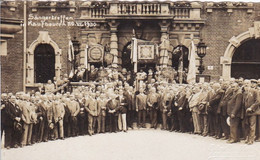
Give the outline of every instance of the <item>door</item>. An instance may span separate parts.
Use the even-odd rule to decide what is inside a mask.
[[[238,78],[243,77],[241,78],[250,79],[259,79],[260,77],[260,40],[258,39],[253,39],[248,41],[247,41],[238,47],[235,52],[232,58],[231,73],[231,77]]]
[[[38,83],[47,83],[48,80],[53,80],[53,78],[55,75],[55,53],[54,49],[51,45],[47,44],[41,44],[37,46],[34,52],[34,64],[35,70],[34,68],[35,82]]]

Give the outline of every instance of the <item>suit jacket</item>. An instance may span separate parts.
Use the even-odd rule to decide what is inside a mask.
[[[71,116],[77,116],[80,111],[80,107],[78,102],[74,100],[73,101],[69,101],[68,104],[68,108],[70,111]]]
[[[252,110],[252,112],[247,115],[258,115],[259,117],[260,113],[260,90],[258,90],[260,89],[256,90],[256,99],[255,103],[250,106],[250,107]]]
[[[84,118],[86,111],[85,109],[86,99],[82,99],[81,101],[77,99],[76,101],[79,103],[80,111],[78,115],[79,116],[83,116]]]
[[[172,103],[171,97],[167,96],[169,95],[163,94],[163,96],[161,100],[162,101],[160,109],[161,112],[169,112],[171,109],[171,101]]]
[[[36,121],[35,117],[34,116],[35,113],[36,115],[34,106],[31,102],[25,101],[24,100],[21,104],[22,114],[22,119],[24,123],[29,124],[30,124]]]
[[[43,101],[39,104],[38,109],[41,110],[41,115],[45,121],[46,120],[48,119],[48,110],[51,106],[51,104],[50,103],[46,101]]]
[[[102,114],[104,116],[106,116],[106,111],[107,107],[106,109],[107,101],[107,99],[99,99],[101,98],[97,99],[98,108],[97,106],[98,110],[98,114],[97,112],[98,116]]]
[[[147,95],[143,94],[138,94],[136,97],[136,109],[141,110],[145,110],[146,109],[147,101]]]
[[[55,100],[53,103],[52,108],[53,106],[53,115],[54,121],[56,124],[59,120],[63,119],[64,115],[65,115],[65,111],[64,104],[59,101]]]
[[[228,103],[231,99],[233,94],[233,91],[230,89],[225,91],[223,90],[221,91],[222,93],[222,96],[219,103],[217,110],[217,113],[219,113],[224,116],[227,116],[227,111]],[[219,94],[220,94],[221,94],[220,92]],[[217,95],[219,96],[221,96],[219,95]]]
[[[117,112],[120,107],[120,102],[116,99],[112,99],[108,100],[108,101],[106,106],[108,111],[116,110],[114,111],[117,111],[113,113],[117,115],[119,113]]]
[[[184,110],[187,105],[187,101],[188,103],[187,99],[186,94],[181,95],[180,93],[177,97],[176,101],[177,105],[178,111],[184,111]]]
[[[40,102],[38,103],[34,103],[35,107],[35,111],[37,116],[37,120],[39,121],[39,118],[42,117],[43,119],[43,114],[44,110]],[[45,118],[45,120],[46,120],[46,119]]]
[[[6,111],[6,106],[8,102],[9,101],[4,100],[1,100],[1,125],[9,125],[7,124],[8,122],[7,114]]]
[[[22,114],[22,110],[20,108],[17,104],[6,101],[5,106],[6,104],[5,109],[5,111],[0,113],[3,114],[4,112],[5,116],[5,120],[4,122],[5,124],[3,125],[9,126],[13,126],[14,124],[15,118],[17,117],[21,118]]]
[[[154,108],[158,109],[157,108],[159,107],[159,103],[157,102],[159,102],[161,98],[159,94],[155,93],[149,93],[147,96],[147,100],[148,108],[149,106],[150,108],[149,104],[153,105],[150,107]]]
[[[231,116],[231,114],[235,115],[235,117],[242,118],[243,118],[242,111],[242,102],[243,96],[241,90],[238,90],[237,92],[233,94],[233,95],[228,103],[227,110],[228,115]]]
[[[223,117],[226,113],[226,105],[222,106],[223,105],[220,105],[221,100],[223,97],[225,93],[226,92],[222,89],[220,89],[215,92],[217,93],[213,93],[213,94],[211,98],[209,96],[209,110],[208,108],[209,113],[216,114],[224,113],[222,114],[224,114]]]
[[[122,96],[121,98],[119,95],[118,99],[120,103],[120,105],[119,112],[123,114],[126,113],[127,113],[127,108],[128,104],[126,96]]]
[[[98,116],[98,103],[96,99],[90,98],[87,100],[86,99],[85,107],[86,111],[91,115],[94,116]]]
[[[127,90],[126,92],[125,90],[124,95],[126,97],[127,105],[128,103],[127,108],[129,110],[134,110],[135,109],[133,103],[133,97],[131,92],[130,94]]]
[[[257,93],[256,89],[252,89],[254,88],[250,89],[249,91],[245,91],[243,94],[243,103],[245,107],[245,109],[249,108],[250,106],[254,104],[257,100]]]

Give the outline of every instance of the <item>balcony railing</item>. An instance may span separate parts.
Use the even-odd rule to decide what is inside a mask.
[[[104,18],[104,16],[108,14],[108,9],[106,8],[88,8],[88,12],[91,18]]]
[[[118,12],[116,13],[123,15],[156,15],[161,13],[161,4],[145,3],[141,4],[139,3],[135,4],[123,3],[118,3],[117,6]]]
[[[199,20],[200,18],[200,9],[199,7],[185,6],[171,5],[170,3],[164,2],[158,3],[138,2],[132,3],[134,2],[110,2],[105,5],[105,7],[100,6],[102,5],[97,6],[91,5],[82,5],[80,6],[81,10],[81,18],[100,19],[110,18],[121,17],[119,18],[126,17],[132,17],[130,16],[139,17],[153,17],[170,18],[174,17],[176,19],[181,20],[185,20],[194,19]]]
[[[172,8],[172,14],[173,14],[175,18],[182,19],[190,18],[190,10],[192,9],[188,8]]]

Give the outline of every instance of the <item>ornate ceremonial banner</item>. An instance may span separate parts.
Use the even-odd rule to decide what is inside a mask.
[[[139,60],[144,59],[144,60],[149,59],[154,59],[154,45],[139,45],[138,48],[138,58]]]
[[[91,46],[89,49],[89,54],[88,56],[89,62],[102,62],[104,53],[104,47],[101,45],[93,45],[95,46]]]
[[[156,43],[140,40],[137,41],[137,44],[138,48],[137,46],[138,62],[141,63],[150,63],[156,61],[156,57],[158,53],[157,52],[157,47],[158,47]]]

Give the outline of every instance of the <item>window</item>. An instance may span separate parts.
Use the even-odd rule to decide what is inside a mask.
[[[0,55],[3,56],[7,56],[7,41],[1,40],[0,45],[1,43],[0,50]]]

